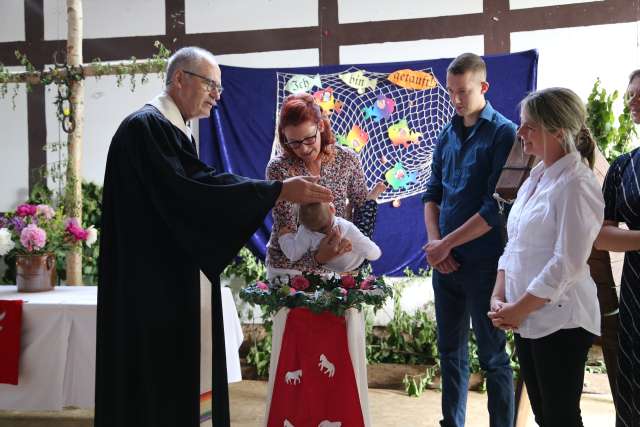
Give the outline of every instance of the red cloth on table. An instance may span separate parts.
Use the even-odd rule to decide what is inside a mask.
[[[23,300],[0,300],[0,383],[18,385],[20,349],[20,343]]]
[[[344,427],[362,427],[364,423],[352,362],[349,354],[345,319],[326,312],[317,315],[304,308],[291,309],[287,319],[276,374],[267,427],[330,427],[340,425]]]

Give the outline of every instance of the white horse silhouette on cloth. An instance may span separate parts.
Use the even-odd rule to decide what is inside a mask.
[[[338,421],[334,422],[328,421],[329,420],[324,420],[317,426],[320,427],[341,427],[342,423]],[[296,427],[286,419],[284,421],[283,427]]]
[[[335,365],[329,361],[325,355],[321,353],[320,357],[320,361],[318,364],[319,367],[321,372],[328,375],[329,377],[333,377],[335,374]]]
[[[300,383],[301,381],[300,377],[302,376],[302,371],[300,368],[299,370],[286,372],[285,377],[285,383],[287,384],[291,384],[295,385]]]
[[[8,312],[4,311],[0,313],[0,322],[6,317],[6,313]],[[3,329],[3,326],[0,325],[0,331],[4,330]]]

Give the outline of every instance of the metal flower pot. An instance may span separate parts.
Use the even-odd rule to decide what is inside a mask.
[[[18,292],[40,292],[53,290],[56,279],[56,268],[55,255],[52,253],[37,255],[16,255],[16,282]]]

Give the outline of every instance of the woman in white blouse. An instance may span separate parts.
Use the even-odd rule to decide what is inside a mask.
[[[489,316],[496,327],[514,330],[516,347],[523,378],[527,388],[536,421],[540,427],[556,426],[569,427],[583,426],[579,406],[587,354],[595,336],[600,334],[600,315],[595,284],[591,277],[587,261],[594,241],[603,222],[604,202],[600,187],[588,164],[592,166],[595,143],[585,125],[586,112],[582,100],[571,90],[563,88],[549,88],[528,95],[521,103],[521,125],[517,134],[526,152],[542,159],[520,189],[507,223],[508,243],[498,265],[498,273],[491,301]],[[579,152],[590,153],[583,157]]]

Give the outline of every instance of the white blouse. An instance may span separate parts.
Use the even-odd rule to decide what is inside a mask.
[[[562,329],[581,327],[596,335],[600,335],[600,315],[596,286],[591,276],[587,260],[590,255],[593,243],[603,223],[604,211],[604,202],[601,190],[594,173],[582,163],[578,153],[569,153],[546,169],[542,161],[531,172],[530,176],[521,187],[510,213],[507,225],[509,239],[504,252],[499,261],[498,270],[505,270],[506,302],[516,302],[525,292],[550,301],[541,308],[529,314],[517,331],[523,338],[540,338]]]

